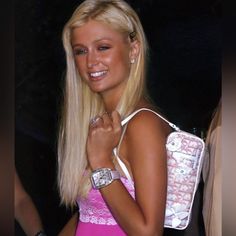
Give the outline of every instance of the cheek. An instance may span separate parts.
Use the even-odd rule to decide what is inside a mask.
[[[130,64],[129,55],[128,57],[127,53],[121,53],[118,55],[117,56],[116,60],[114,60],[115,68],[116,70],[120,70],[120,74],[122,72],[125,74],[129,73],[130,69]]]
[[[80,59],[76,58],[75,57],[74,61],[77,68],[78,69],[82,67],[82,61]]]
[[[110,58],[109,59],[110,63],[114,64],[115,66],[115,68],[121,67],[128,68],[130,67],[129,59],[129,55],[125,52],[120,51],[120,52],[115,54]]]
[[[86,73],[85,70],[85,65],[82,60],[80,60],[75,58],[74,62],[75,60],[75,65],[80,75],[80,76],[84,77],[85,73]]]

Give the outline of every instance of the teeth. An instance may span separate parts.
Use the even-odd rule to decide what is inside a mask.
[[[105,74],[107,72],[105,71],[102,71],[98,72],[90,73],[90,76],[93,77],[98,77]]]

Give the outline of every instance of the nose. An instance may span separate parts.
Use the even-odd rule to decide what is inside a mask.
[[[97,65],[98,63],[98,58],[95,52],[89,52],[87,56],[87,67],[90,68],[91,68]]]

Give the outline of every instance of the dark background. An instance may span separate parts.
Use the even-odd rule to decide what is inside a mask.
[[[26,189],[33,199],[40,213],[48,235],[56,235],[69,217],[70,211],[60,206],[56,182],[56,145],[58,121],[63,83],[63,75],[65,68],[65,58],[61,40],[62,28],[71,15],[74,9],[82,1],[42,0],[15,0],[15,7],[15,125],[16,129],[15,150],[15,164],[20,177]],[[221,96],[221,6],[220,1],[206,0],[191,1],[183,0],[176,1],[172,0],[141,0],[137,1],[128,1],[135,9],[140,17],[151,48],[148,78],[148,85],[151,97],[169,120],[185,130],[193,132],[196,128],[198,136],[201,131],[206,132],[212,114]],[[16,222],[16,235],[24,235]]]

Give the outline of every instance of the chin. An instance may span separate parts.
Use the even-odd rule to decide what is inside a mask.
[[[105,89],[100,87],[90,86],[90,90],[95,93],[101,93],[105,91]]]

